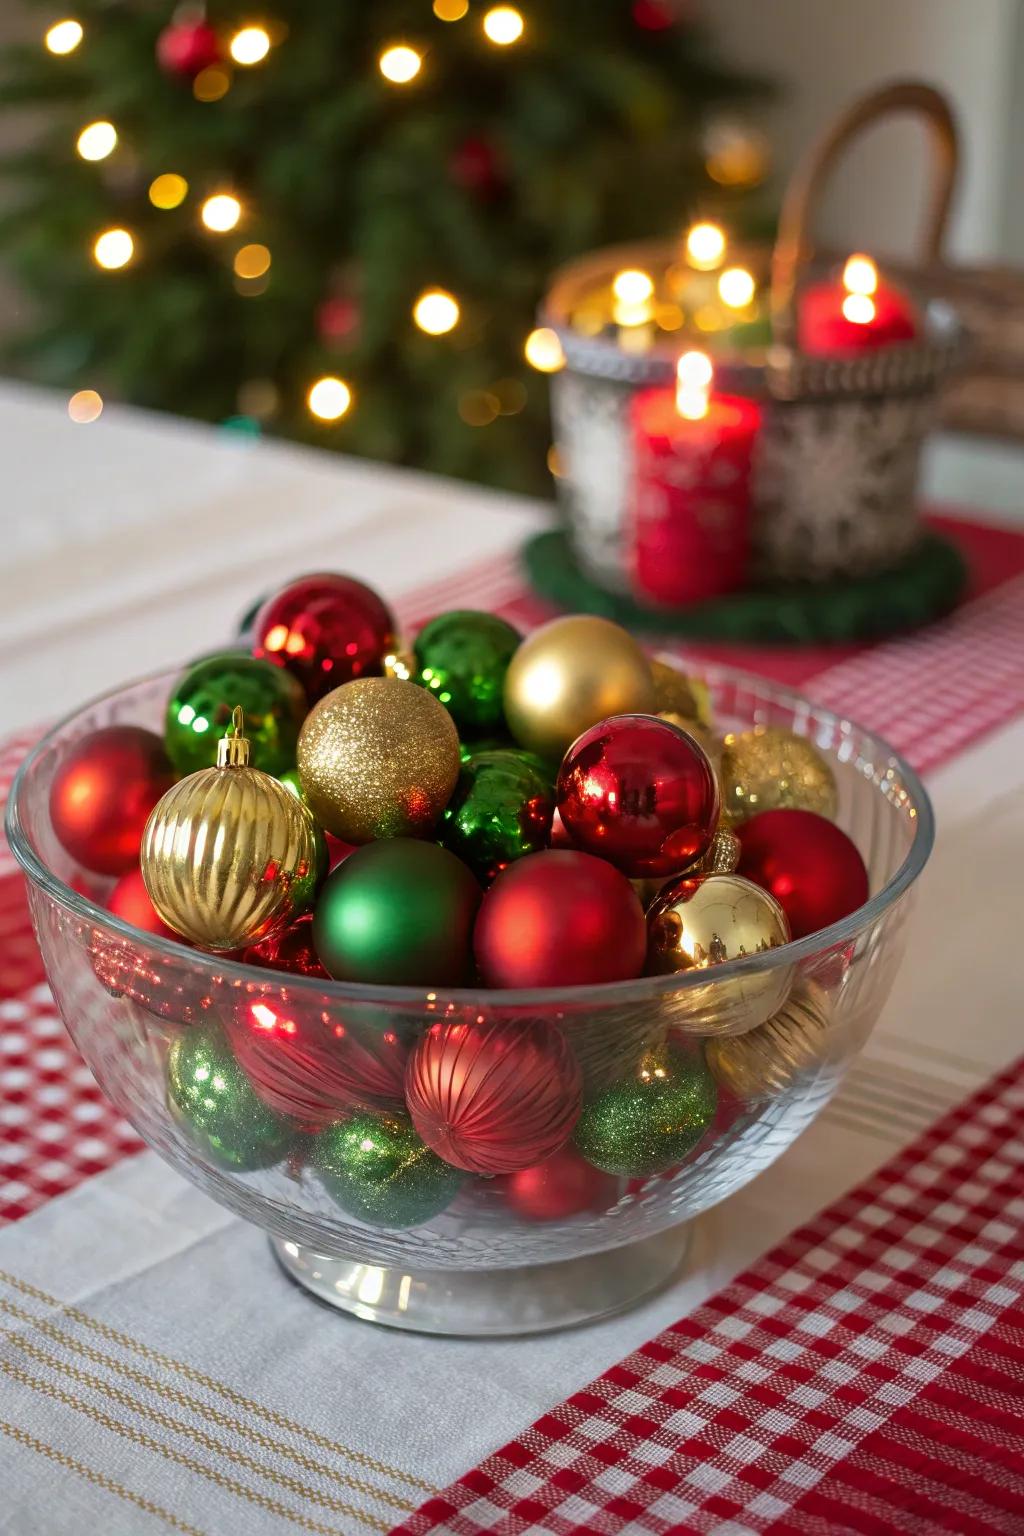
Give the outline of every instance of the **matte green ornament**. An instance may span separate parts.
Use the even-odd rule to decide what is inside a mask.
[[[294,1129],[260,1100],[217,1027],[202,1029],[193,1028],[175,1038],[168,1053],[166,1087],[168,1105],[173,1115],[211,1159],[225,1169],[241,1172],[269,1167],[281,1160],[295,1135]]]
[[[641,1177],[663,1171],[682,1161],[703,1137],[716,1115],[717,1085],[700,1051],[670,1043],[645,1056],[631,1076],[612,1085],[584,1107],[575,1132],[575,1143],[586,1160],[602,1171],[630,1177]]]
[[[444,848],[414,839],[393,837],[356,848],[330,875],[317,902],[313,923],[314,944],[322,964],[335,979],[395,985],[457,986],[466,980],[470,971],[472,927],[481,896],[480,885],[465,864]]]
[[[194,662],[175,683],[167,707],[165,733],[166,752],[180,777],[216,764],[218,740],[225,734],[236,705],[243,709],[246,736],[251,744],[251,764],[276,777],[295,765],[296,745],[306,709],[305,697],[299,684],[289,673],[267,661],[225,650]]]
[[[469,737],[487,735],[503,727],[503,686],[508,665],[522,638],[513,627],[493,614],[472,610],[455,610],[435,617],[419,633],[413,646],[417,667],[412,680],[431,691],[449,711],[461,735]]]
[[[493,880],[510,862],[548,845],[554,808],[554,796],[551,781],[535,757],[511,748],[486,751],[473,755],[460,772],[455,791],[441,818],[437,840],[463,860],[485,884]]]
[[[332,1197],[346,1212],[374,1226],[405,1227],[417,1225],[447,1208],[465,1177],[427,1147],[407,1120],[394,1116],[362,1112],[323,1131],[310,1144],[309,1162]]]

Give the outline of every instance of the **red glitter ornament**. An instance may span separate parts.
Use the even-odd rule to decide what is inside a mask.
[[[525,1221],[548,1222],[565,1220],[582,1213],[604,1211],[614,1205],[624,1189],[624,1181],[593,1167],[572,1147],[565,1147],[547,1159],[509,1175],[501,1181],[501,1191],[508,1206]]]
[[[174,781],[162,740],[152,732],[133,725],[104,727],[74,744],[53,777],[50,790],[49,813],[54,832],[69,855],[91,872],[106,875],[122,875],[138,864],[143,832],[151,810]]]
[[[330,979],[319,960],[312,939],[312,913],[305,913],[297,918],[282,934],[246,948],[241,957],[244,963],[282,972],[320,979]]]
[[[869,877],[863,860],[853,841],[836,824],[813,812],[793,809],[763,811],[735,829],[742,845],[738,872],[770,892],[785,910],[794,940],[810,935],[849,915],[869,899]]]
[[[637,977],[643,970],[646,951],[646,925],[642,906],[629,880],[608,863],[583,852],[558,849],[527,855],[501,873],[484,896],[474,931],[474,952],[484,984],[490,987],[547,987],[597,984]]]
[[[701,746],[680,727],[647,715],[622,715],[603,720],[582,734],[566,752],[559,774],[555,796],[562,821],[575,845],[608,860],[630,878],[663,877],[682,871],[708,849],[719,818],[719,797],[716,776]]]
[[[406,1102],[415,1128],[425,1143],[449,1164],[469,1172],[486,1175],[512,1173],[552,1156],[568,1140],[582,1107],[582,1079],[579,1065],[562,1032],[545,1019],[533,1018],[464,1023],[454,1021],[436,1023],[420,1038],[409,1060],[406,1076]]]
[[[233,1052],[258,1095],[268,1106],[308,1130],[319,1130],[338,1120],[348,1110],[360,1106],[393,1111],[404,1109],[403,1085],[409,1047],[394,1029],[344,1022],[333,1009],[320,1006],[316,996],[289,996],[287,988],[250,989],[237,998],[227,1026]]]
[[[382,600],[368,587],[351,577],[330,573],[318,573],[296,579],[268,598],[256,616],[253,627],[253,654],[286,668],[300,681],[311,705],[329,691],[355,678],[381,674],[384,655],[395,647],[394,620]]]
[[[172,21],[157,38],[156,53],[159,65],[166,73],[192,80],[204,69],[221,61],[223,54],[217,32],[202,20]]]

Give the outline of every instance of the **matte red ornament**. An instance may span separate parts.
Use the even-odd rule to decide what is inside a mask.
[[[128,924],[144,932],[182,943],[179,937],[161,918],[153,905],[145,885],[140,868],[137,866],[120,878],[110,893],[107,902],[108,910]]]
[[[761,812],[736,829],[742,846],[738,872],[772,893],[786,912],[793,940],[810,935],[849,915],[869,899],[869,880],[864,861],[852,840],[836,824],[813,812],[790,808]]]
[[[152,732],[132,725],[105,727],[75,743],[54,775],[50,790],[49,811],[54,833],[70,856],[90,871],[105,875],[122,875],[137,865],[143,832],[151,810],[175,780],[161,738]]]
[[[550,1157],[567,1142],[582,1106],[582,1078],[579,1065],[561,1030],[543,1018],[436,1023],[420,1038],[410,1058],[406,1074],[406,1102],[416,1131],[430,1148],[455,1167],[481,1175],[510,1174]]]
[[[663,877],[682,871],[707,850],[720,817],[716,776],[701,746],[681,728],[653,716],[623,715],[603,720],[582,734],[567,751],[558,776],[556,799],[563,824],[576,846],[609,861],[630,878]]]
[[[210,1014],[223,979],[214,971],[207,975],[198,972],[188,953],[193,949],[162,921],[149,897],[138,865],[120,878],[107,897],[107,910],[138,931],[134,937],[123,937],[95,927],[91,934],[90,955],[93,971],[106,990],[116,997],[126,997],[168,1023],[179,1024],[198,1022]],[[147,935],[173,941],[178,952],[170,954],[151,948]]]
[[[194,79],[202,70],[222,60],[223,54],[218,36],[215,30],[204,21],[171,22],[157,38],[156,52],[159,65],[168,74]]]
[[[583,852],[558,849],[527,855],[501,873],[484,896],[474,930],[474,952],[486,986],[515,988],[591,985],[637,977],[643,971],[646,949],[646,927],[642,905],[627,878],[603,860]]]
[[[361,1106],[393,1111],[404,1110],[404,1078],[409,1046],[394,1029],[346,1022],[314,995],[289,997],[287,988],[252,988],[238,996],[227,1024],[232,1049],[257,1094],[268,1106],[311,1132],[328,1126],[352,1108]]]
[[[305,913],[297,918],[282,934],[245,949],[242,955],[243,963],[293,974],[325,980],[330,977],[319,961],[312,939],[312,913]]]
[[[614,1205],[625,1187],[625,1181],[594,1168],[571,1146],[562,1149],[546,1160],[509,1175],[501,1181],[501,1190],[508,1205],[523,1221],[548,1222],[565,1220],[581,1213],[603,1211]]]
[[[318,573],[298,578],[269,597],[257,614],[253,627],[253,654],[286,668],[301,682],[311,706],[326,693],[355,678],[381,674],[384,656],[395,647],[395,626],[391,613],[375,592],[354,578],[334,573]]]

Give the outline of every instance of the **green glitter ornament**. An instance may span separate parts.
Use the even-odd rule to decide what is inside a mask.
[[[493,614],[472,610],[457,610],[434,617],[420,632],[413,645],[416,664],[413,681],[432,692],[448,710],[462,736],[485,736],[503,727],[503,686],[508,665],[522,638],[513,627]]]
[[[671,1043],[644,1057],[632,1075],[611,1085],[590,1103],[585,1105],[575,1132],[575,1143],[586,1160],[602,1171],[629,1177],[642,1177],[663,1171],[682,1161],[703,1137],[714,1119],[717,1105],[716,1082],[699,1052]]]
[[[251,745],[251,765],[276,777],[295,766],[296,746],[306,707],[303,689],[289,673],[267,661],[225,650],[194,662],[174,685],[166,710],[165,749],[179,777],[216,764],[218,739],[225,734],[236,705],[243,709],[247,737]]]
[[[447,1208],[465,1177],[427,1148],[408,1121],[394,1116],[362,1112],[323,1131],[310,1143],[309,1162],[332,1197],[346,1212],[374,1226],[405,1227],[417,1225]]]
[[[217,1027],[201,1029],[193,1028],[175,1038],[167,1059],[166,1089],[168,1105],[173,1115],[213,1162],[231,1171],[242,1172],[269,1167],[281,1160],[294,1137],[294,1128],[260,1100]]]
[[[465,862],[485,885],[494,879],[501,870],[518,858],[548,846],[554,808],[554,796],[551,782],[536,757],[511,748],[485,751],[472,755],[460,772],[456,788],[439,824],[438,841]]]

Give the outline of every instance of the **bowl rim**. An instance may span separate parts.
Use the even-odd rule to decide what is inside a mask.
[[[275,971],[188,946],[136,928],[64,882],[35,851],[22,825],[20,801],[34,763],[49,750],[61,732],[87,711],[130,690],[175,674],[176,669],[164,668],[94,696],[51,725],[22,760],[13,781],[6,806],[5,831],[12,854],[33,884],[74,917],[137,945],[142,940],[150,951],[179,962],[215,964],[222,979],[271,986],[276,975],[291,989],[312,991],[338,1002],[422,1006],[424,1001],[481,1008],[537,1009],[548,1013],[582,1004],[618,1006],[641,1003],[691,988],[793,965],[848,943],[889,910],[918,879],[934,846],[935,820],[930,798],[918,774],[886,740],[848,716],[842,715],[792,689],[749,671],[697,658],[689,665],[696,676],[772,692],[772,701],[790,707],[796,716],[809,710],[843,737],[859,733],[872,744],[874,761],[902,780],[915,814],[914,837],[902,863],[882,888],[846,917],[812,934],[768,951],[715,965],[712,978],[706,968],[608,983],[521,989],[456,988],[352,983]]]

